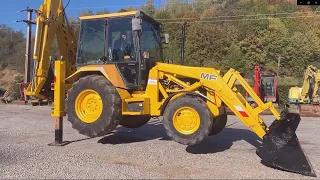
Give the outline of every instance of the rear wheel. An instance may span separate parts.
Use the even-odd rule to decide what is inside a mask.
[[[187,145],[191,145],[200,143],[205,137],[209,135],[212,127],[212,116],[206,104],[203,100],[198,97],[188,96],[184,96],[174,100],[168,104],[163,115],[163,124],[165,128],[167,135],[172,139],[177,142],[181,144]]]
[[[215,135],[221,132],[225,127],[227,123],[227,113],[225,108],[223,108],[223,110],[221,114],[220,115],[213,118],[213,122],[211,131],[209,135],[211,135],[209,136]]]
[[[132,128],[130,129],[138,128],[148,123],[148,121],[152,118],[149,116],[123,116],[122,120],[120,121],[120,125],[121,125],[126,128]]]
[[[90,137],[95,137],[102,136],[108,134],[118,126],[121,118],[121,100],[115,88],[105,77],[97,75],[90,75],[79,79],[73,86],[70,90],[68,96],[67,109],[68,119],[71,123],[73,128],[79,131],[79,133]]]

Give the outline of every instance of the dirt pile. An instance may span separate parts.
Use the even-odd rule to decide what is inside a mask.
[[[12,85],[15,84],[15,80],[23,81],[23,75],[24,77],[23,73],[19,72],[15,70],[3,69],[5,70],[0,70],[0,88],[7,89]]]

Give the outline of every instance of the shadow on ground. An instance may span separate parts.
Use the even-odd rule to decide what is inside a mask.
[[[259,138],[255,134],[249,130],[245,129],[238,129],[226,127],[223,131],[216,135],[207,137],[204,141],[198,144],[186,147],[186,151],[193,154],[204,154],[220,152],[227,150],[232,146],[234,142],[238,141],[243,140],[250,144],[257,149],[260,143],[258,142]],[[105,144],[126,144],[130,143],[141,142],[158,139],[159,140],[172,140],[167,135],[165,131],[161,122],[149,122],[149,123],[139,128],[135,129],[130,129],[119,127],[117,129],[114,133],[104,137],[98,141],[98,143]]]
[[[105,144],[125,144],[145,141],[158,139],[159,140],[172,140],[167,135],[160,121],[153,121],[139,128],[134,129],[130,129],[119,126],[114,133],[104,137],[98,141],[98,143]]]
[[[211,136],[207,138],[200,143],[195,145],[188,146],[186,149],[187,152],[194,154],[208,154],[212,153],[221,152],[227,150],[232,146],[234,142],[243,140],[250,144],[255,148],[256,148],[260,145],[259,140],[259,138],[252,131],[245,129],[225,128],[223,131],[218,134],[214,136]]]

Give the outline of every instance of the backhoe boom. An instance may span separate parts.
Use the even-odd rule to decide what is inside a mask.
[[[60,54],[62,55],[62,59],[66,64],[66,76],[69,76],[74,73],[76,69],[75,66],[76,57],[77,41],[74,36],[73,31],[66,20],[66,18],[63,5],[62,0],[44,0],[44,3],[42,4],[37,12],[36,24],[37,26],[36,31],[34,51],[33,60],[34,58],[33,73],[33,77],[31,82],[27,89],[26,94],[32,96],[42,99],[53,98],[53,93],[51,90],[51,83],[53,83],[54,77],[54,72],[53,70],[54,62],[51,62],[50,57],[51,50],[54,38],[56,37],[57,39]]]

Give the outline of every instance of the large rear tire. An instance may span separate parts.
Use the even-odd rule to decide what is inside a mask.
[[[148,121],[152,118],[149,116],[123,116],[122,120],[120,121],[120,125],[121,125],[126,128],[130,128],[132,129],[141,127],[146,124],[148,123]]]
[[[217,134],[221,132],[225,127],[227,123],[227,116],[226,107],[225,109],[224,107],[222,112],[219,116],[213,117],[213,122],[211,131],[209,135],[212,136]]]
[[[209,135],[212,127],[212,115],[208,108],[206,104],[202,99],[198,97],[188,96],[185,96],[178,98],[169,103],[164,112],[163,117],[163,124],[165,128],[167,135],[173,140],[181,144],[188,145],[192,145],[200,143],[205,137]]]
[[[90,75],[81,78],[76,82],[73,85],[69,92],[68,97],[67,107],[68,121],[70,121],[74,129],[78,130],[79,133],[85,135],[89,137],[97,137],[107,135],[117,127],[122,117],[121,114],[121,99],[118,93],[115,88],[105,77],[97,75]]]

